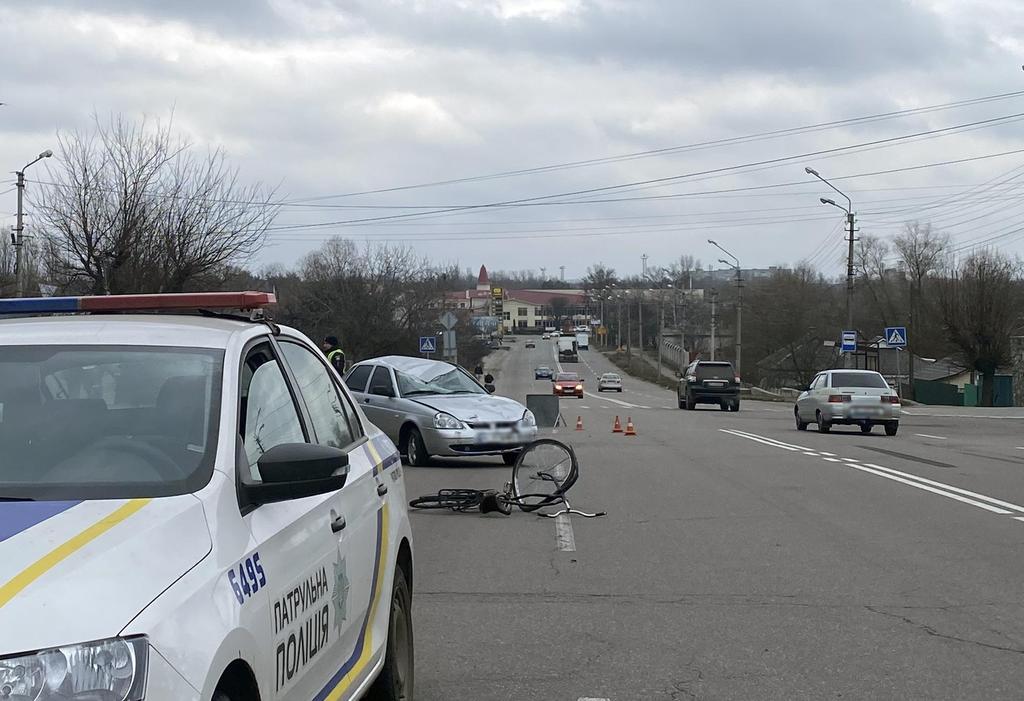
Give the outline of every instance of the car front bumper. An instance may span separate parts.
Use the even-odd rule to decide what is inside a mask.
[[[537,438],[537,427],[520,427],[507,434],[501,434],[501,439],[494,440],[481,434],[488,433],[473,428],[459,429],[420,429],[427,451],[430,455],[446,457],[467,456],[498,455],[519,450]]]

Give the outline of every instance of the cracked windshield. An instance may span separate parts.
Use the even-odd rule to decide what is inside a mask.
[[[0,701],[678,701],[684,699],[1021,699],[1024,672],[1024,343],[1024,3],[1007,0],[721,0],[218,0],[214,2],[0,0]]]

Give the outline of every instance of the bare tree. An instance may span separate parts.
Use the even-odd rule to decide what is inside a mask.
[[[199,158],[188,141],[174,136],[169,125],[112,117],[106,124],[95,118],[91,130],[58,133],[58,166],[50,170],[51,182],[43,184],[35,204],[46,236],[51,277],[65,288],[83,287],[95,294],[120,294],[128,292],[179,292],[193,279],[226,265],[245,262],[264,242],[267,229],[278,212],[272,192],[259,185],[241,186],[236,169],[227,165],[225,154],[218,148]]]
[[[893,239],[893,246],[907,274],[909,286],[909,336],[908,342],[909,356],[909,380],[912,393],[915,373],[914,352],[921,348],[934,347],[942,329],[929,321],[940,316],[935,313],[933,297],[925,294],[925,285],[931,275],[948,267],[949,236],[933,232],[931,225],[908,221],[902,233]]]
[[[1019,294],[1018,284],[1020,268],[1019,264],[994,251],[986,250],[972,255],[950,271],[947,278],[938,283],[938,303],[949,339],[957,349],[964,364],[982,375],[982,406],[992,406],[994,391],[994,377],[998,367],[1010,362],[1010,337],[1020,329]]]
[[[901,305],[902,287],[899,283],[899,275],[889,262],[891,250],[888,243],[884,240],[874,236],[865,234],[860,237],[855,253],[856,266],[860,274],[861,289],[867,300],[868,307],[867,311],[872,319],[880,321],[883,326],[898,318]]]

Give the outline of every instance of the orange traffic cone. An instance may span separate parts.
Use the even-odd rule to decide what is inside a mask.
[[[636,431],[633,423],[631,417],[627,417],[627,423],[625,429],[624,435],[629,436],[637,436]]]
[[[576,424],[576,431],[584,431],[583,426],[582,417],[578,416]]]
[[[622,433],[623,431],[621,423],[618,415],[616,415],[612,431],[614,433]]]

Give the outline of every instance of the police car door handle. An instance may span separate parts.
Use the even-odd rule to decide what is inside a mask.
[[[347,524],[346,520],[344,516],[337,516],[332,520],[331,524],[331,528],[332,532],[336,533],[340,532],[346,528]]]
[[[388,490],[388,486],[382,482],[377,485],[377,493],[379,496],[383,496],[387,494]]]

